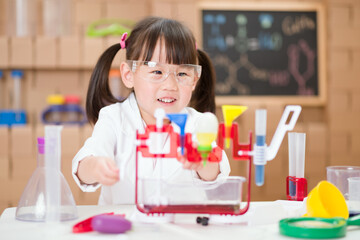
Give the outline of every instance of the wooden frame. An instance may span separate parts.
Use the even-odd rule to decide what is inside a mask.
[[[317,42],[316,40],[317,48],[317,77],[318,91],[317,95],[310,96],[298,95],[258,95],[254,96],[248,95],[240,95],[216,96],[216,105],[248,103],[257,103],[272,102],[282,104],[297,104],[311,106],[315,106],[324,105],[326,101],[326,39],[325,10],[323,5],[319,3],[299,2],[290,3],[288,2],[224,2],[217,2],[199,2],[198,7],[199,11],[198,22],[200,41],[199,41],[201,48],[203,43],[202,36],[203,31],[202,20],[202,12],[203,10],[246,11],[259,11],[294,12],[301,12],[303,11],[316,12],[316,32]]]

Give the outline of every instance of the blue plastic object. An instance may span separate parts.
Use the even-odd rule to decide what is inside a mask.
[[[255,165],[255,182],[257,186],[262,186],[264,184],[264,180],[265,166],[263,165]],[[259,146],[265,146],[265,136],[263,136],[259,135],[261,136],[256,136],[256,145]]]
[[[50,106],[42,112],[41,117],[42,122],[45,124],[58,124],[56,125],[63,124],[78,124],[82,125],[86,123],[87,121],[86,115],[85,112],[79,105],[75,104],[67,104],[63,105],[52,105]],[[77,121],[57,121],[55,122],[49,121],[45,118],[50,114],[55,112],[59,113],[75,112],[81,114],[82,118],[81,120]]]
[[[293,181],[289,180],[289,195],[293,197],[297,196],[296,195],[296,185],[295,181]]]
[[[4,77],[3,76],[3,72],[4,71],[0,70],[0,78]]]
[[[1,110],[0,113],[0,126],[5,125],[6,125],[9,127],[13,126],[14,125],[25,125],[26,123],[26,112],[23,110]]]
[[[181,150],[181,154],[184,155],[185,137],[185,127],[187,119],[187,114],[181,114],[175,113],[177,114],[167,114],[168,118],[180,127],[180,140]]]
[[[21,70],[12,70],[11,73],[11,77],[14,78],[22,78],[24,76],[24,72]]]

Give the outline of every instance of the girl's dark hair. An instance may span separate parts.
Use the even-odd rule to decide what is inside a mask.
[[[177,21],[158,17],[148,17],[137,23],[126,41],[126,59],[131,60],[136,60],[151,61],[158,39],[165,44],[167,62],[174,64],[198,64],[202,66],[202,73],[194,91],[189,105],[201,112],[207,112],[205,111],[215,112],[215,96],[214,92],[215,84],[215,74],[209,58],[206,53],[200,50],[196,50],[196,44],[194,36],[189,29]],[[103,107],[120,101],[111,94],[108,82],[108,77],[112,62],[115,56],[120,49],[120,44],[115,44],[107,49],[100,57],[96,64],[90,79],[87,95],[86,104],[86,111],[89,122],[95,124],[98,118],[99,110]]]
[[[215,113],[216,108],[215,99],[215,87],[216,77],[215,73],[214,68],[208,55],[204,51],[197,49],[199,63],[202,67],[201,77],[199,79],[195,89],[192,94],[192,97],[189,105],[200,112],[210,112]]]
[[[115,44],[109,48],[100,56],[94,69],[91,76],[88,88],[86,100],[86,112],[88,120],[91,124],[95,124],[98,118],[99,112],[101,108],[110,104],[118,102],[118,101],[112,94],[108,82],[108,77],[112,62],[116,54],[120,48],[120,44]]]

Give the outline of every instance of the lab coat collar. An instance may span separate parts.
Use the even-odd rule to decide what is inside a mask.
[[[123,125],[122,130],[128,134],[126,135],[131,135],[136,133],[136,130],[138,130],[142,133],[146,131],[145,130],[146,125],[141,116],[139,108],[137,102],[135,94],[132,92],[127,99],[123,102],[124,106],[123,119],[123,123],[125,123],[125,118],[126,118],[131,127],[130,127],[126,124]],[[193,124],[194,119],[192,119],[191,114],[191,112],[186,108],[184,108],[180,113],[188,114],[187,123],[186,122],[185,132],[191,132],[194,130],[193,128],[194,122]],[[179,128],[176,124],[172,122],[171,124],[176,132],[179,132]]]
[[[144,132],[145,128],[145,126],[140,113],[136,99],[135,94],[132,92],[126,100],[122,103],[123,105],[123,112],[121,113],[122,117],[122,131],[126,133],[128,135],[135,135],[137,129],[141,132]]]

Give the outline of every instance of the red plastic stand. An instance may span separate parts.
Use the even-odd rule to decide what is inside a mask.
[[[307,180],[304,178],[297,178],[292,176],[288,176],[286,179],[286,189],[287,199],[290,200],[299,201],[303,201],[304,198],[307,197]],[[292,185],[295,187],[295,191],[293,197],[290,193],[289,188],[290,190],[290,185]]]
[[[147,214],[182,213],[206,213],[204,212],[211,214],[220,214],[241,215],[247,212],[250,206],[251,186],[251,155],[249,155],[252,149],[252,133],[249,132],[249,143],[238,143],[238,127],[237,123],[233,123],[229,129],[232,142],[233,158],[238,161],[248,161],[248,178],[247,195],[246,202],[248,203],[235,214],[233,210],[231,213],[225,212],[221,209],[218,209],[216,205],[212,206],[206,206],[206,209],[190,207],[179,209],[175,208],[170,210],[160,209],[148,212],[143,209],[139,203],[138,195],[139,185],[138,183],[139,179],[138,172],[139,166],[138,155],[140,154],[146,158],[178,158],[179,156],[177,150],[180,145],[181,140],[181,136],[173,130],[172,125],[164,125],[161,129],[157,129],[155,125],[148,125],[145,130],[145,133],[141,134],[137,131],[137,141],[139,142],[136,148],[136,171],[135,194],[135,202],[137,207],[140,212]],[[171,144],[169,153],[164,154],[155,154],[151,153],[146,142],[152,132],[165,133],[169,135]],[[222,158],[222,150],[224,146],[225,132],[225,125],[221,123],[218,130],[218,138],[217,142],[218,146],[212,149],[212,150],[208,155],[207,161],[212,162],[220,162]],[[185,156],[189,162],[198,162],[202,161],[201,154],[197,149],[193,147],[192,136],[190,133],[186,133],[184,145],[185,151]]]

